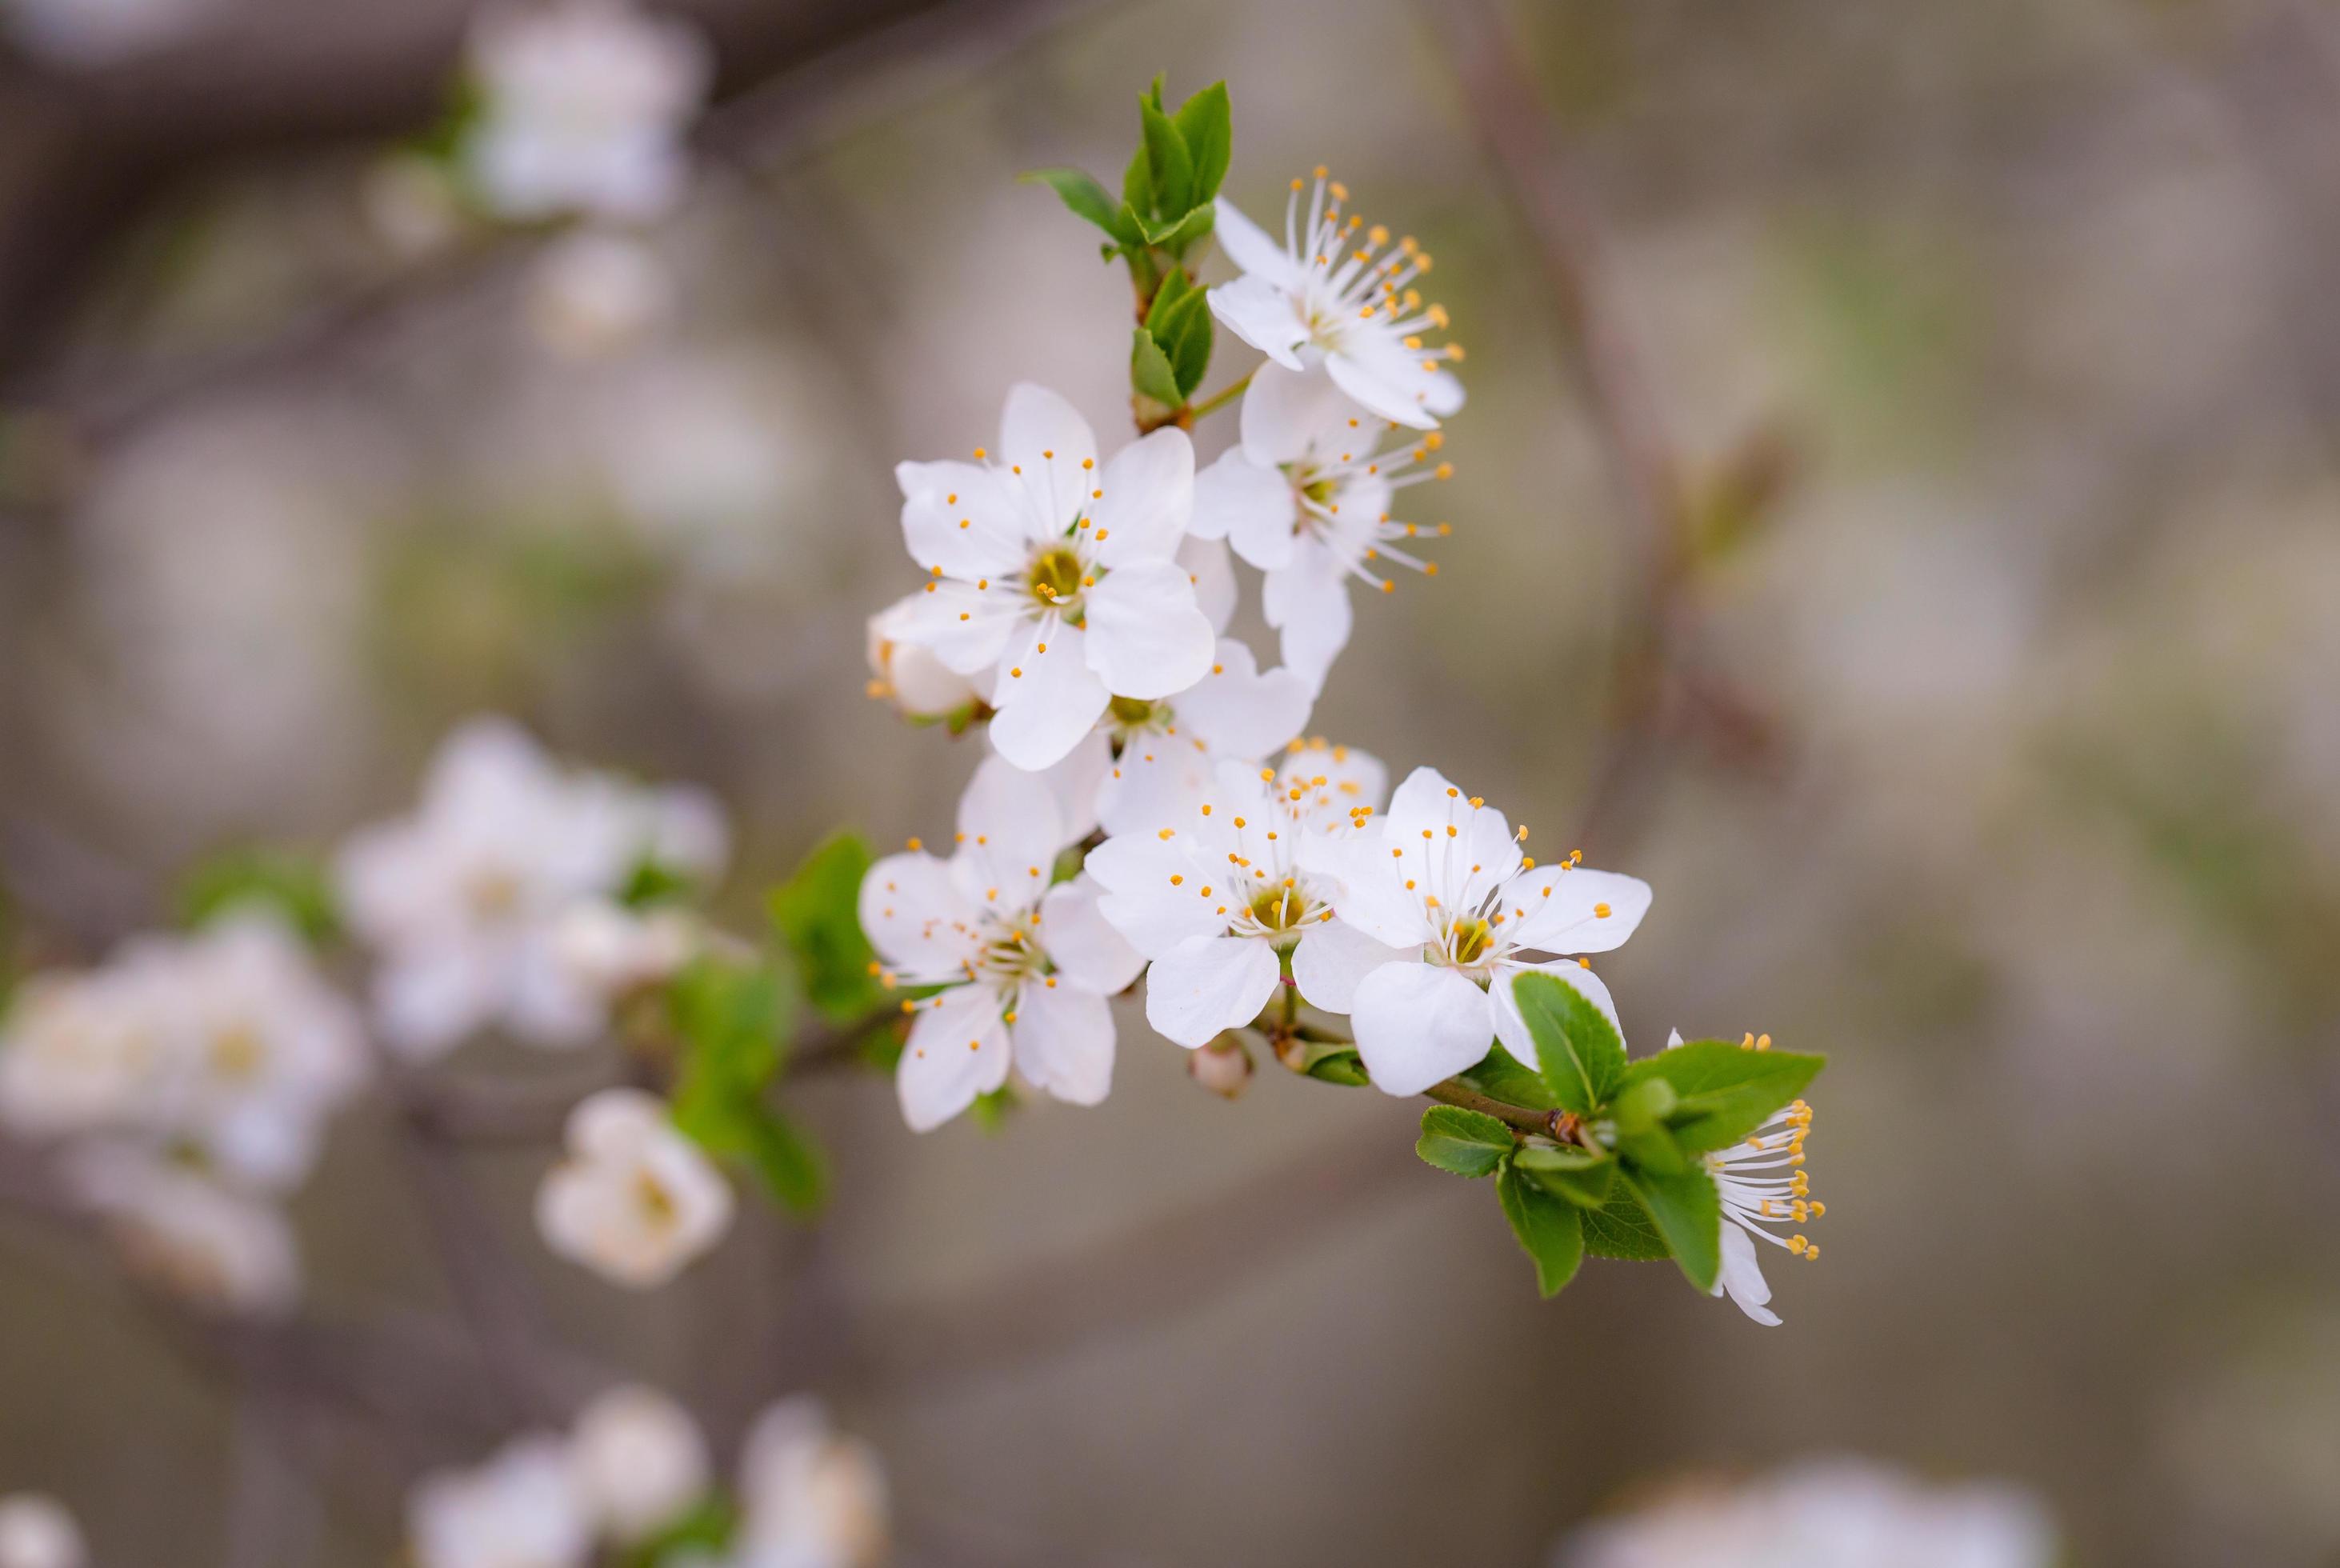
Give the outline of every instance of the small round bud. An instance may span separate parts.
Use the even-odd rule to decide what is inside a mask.
[[[1225,1035],[1189,1054],[1188,1073],[1200,1087],[1231,1101],[1242,1096],[1254,1073],[1254,1062],[1248,1049],[1240,1042]]]

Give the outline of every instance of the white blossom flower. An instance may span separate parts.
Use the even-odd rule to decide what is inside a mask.
[[[741,1464],[740,1489],[743,1514],[736,1559],[739,1568],[864,1568],[884,1558],[888,1536],[887,1482],[881,1463],[868,1443],[837,1434],[818,1400],[802,1394],[777,1403],[762,1414],[749,1433]]]
[[[99,1146],[80,1150],[66,1167],[67,1184],[102,1219],[128,1268],[196,1305],[233,1315],[273,1316],[287,1312],[297,1303],[302,1285],[294,1243],[282,1212],[262,1198],[239,1191],[179,1164],[123,1146]]]
[[[693,1507],[709,1491],[711,1471],[706,1443],[689,1412],[663,1392],[639,1384],[613,1388],[597,1396],[578,1416],[570,1434],[570,1460],[585,1505],[607,1536],[629,1545],[648,1538]]]
[[[1799,1099],[1774,1114],[1741,1143],[1704,1155],[1704,1162],[1716,1185],[1722,1206],[1721,1267],[1711,1295],[1729,1296],[1749,1318],[1770,1327],[1782,1321],[1769,1306],[1771,1292],[1760,1268],[1755,1240],[1780,1246],[1794,1256],[1817,1260],[1819,1248],[1799,1231],[1784,1236],[1770,1227],[1793,1228],[1826,1215],[1826,1204],[1810,1198],[1803,1147],[1813,1117],[1809,1103]],[[1770,1036],[1749,1036],[1742,1043],[1744,1049],[1770,1049]],[[1669,1049],[1683,1043],[1678,1030],[1669,1038]]]
[[[0,1498],[0,1568],[83,1568],[89,1559],[84,1537],[71,1513],[54,1498],[34,1494],[16,1494]]]
[[[2059,1560],[2054,1531],[2037,1498],[2003,1484],[1929,1486],[1871,1461],[1836,1460],[1809,1463],[1737,1486],[1693,1484],[1631,1516],[1593,1523],[1575,1533],[1556,1554],[1555,1568],[2049,1568]]]
[[[1433,769],[1421,768],[1401,786],[1378,829],[1337,841],[1333,848],[1338,922],[1384,950],[1379,956],[1353,940],[1355,963],[1310,993],[1322,1007],[1351,1013],[1357,1047],[1374,1083],[1393,1095],[1415,1095],[1484,1057],[1492,1036],[1531,1068],[1538,1065],[1535,1046],[1511,991],[1512,978],[1532,970],[1554,974],[1616,1018],[1607,989],[1588,969],[1572,961],[1536,960],[1529,955],[1578,955],[1613,949],[1632,935],[1651,903],[1650,887],[1636,878],[1562,864],[1538,867],[1524,858],[1502,813],[1463,793]]]
[[[1330,842],[1356,838],[1380,804],[1386,782],[1382,764],[1364,753],[1321,745],[1296,748],[1283,772],[1233,762],[1221,764],[1206,798],[1170,820],[1109,838],[1087,857],[1087,870],[1106,890],[1099,910],[1147,959],[1147,1019],[1159,1034],[1191,1049],[1254,1020],[1278,990],[1285,963],[1303,997],[1320,1006],[1350,998],[1359,965],[1384,960],[1388,950],[1333,919],[1336,885],[1318,869],[1339,861],[1323,851]]]
[[[640,345],[674,314],[676,283],[659,253],[639,237],[600,229],[581,229],[552,240],[534,260],[526,285],[523,313],[537,340],[547,349],[568,359],[584,361],[610,356]]]
[[[941,1125],[1006,1081],[1011,1067],[1033,1086],[1061,1100],[1094,1106],[1109,1092],[1116,1037],[1107,998],[1132,982],[1144,963],[1097,911],[1098,888],[1086,877],[1052,888],[1051,869],[1067,839],[1056,798],[1044,782],[1020,772],[1001,756],[981,763],[959,804],[957,849],[947,862],[926,852],[918,843],[872,866],[859,890],[860,923],[882,961],[888,985],[943,987],[937,994],[905,1007],[916,1014],[897,1069],[897,1093],[907,1125],[921,1132]]]
[[[1236,554],[1264,573],[1262,606],[1266,621],[1280,631],[1284,663],[1319,686],[1351,635],[1353,614],[1347,590],[1353,578],[1384,594],[1395,590],[1383,562],[1435,575],[1438,567],[1412,554],[1403,541],[1449,532],[1443,522],[1430,528],[1393,521],[1392,509],[1399,490],[1452,475],[1452,464],[1433,461],[1443,440],[1438,432],[1412,435],[1402,448],[1382,451],[1383,434],[1403,428],[1369,412],[1345,394],[1321,366],[1300,373],[1270,362],[1260,367],[1241,406],[1241,442],[1196,477],[1193,532],[1199,538],[1226,538]]]
[[[1447,327],[1446,313],[1435,303],[1425,306],[1412,282],[1431,269],[1432,259],[1408,236],[1392,247],[1389,231],[1343,213],[1348,192],[1319,167],[1304,228],[1298,212],[1304,183],[1294,179],[1287,205],[1284,240],[1280,245],[1224,197],[1216,199],[1215,236],[1244,276],[1209,290],[1209,304],[1221,323],[1280,365],[1297,372],[1319,357],[1338,387],[1375,415],[1419,429],[1432,429],[1462,406],[1463,388],[1439,362],[1462,359],[1460,345],[1424,346],[1423,334]]]
[[[715,939],[695,912],[667,904],[639,909],[606,900],[589,900],[573,905],[557,918],[551,938],[557,960],[579,984],[611,1000],[669,980]]]
[[[408,1525],[416,1568],[583,1568],[593,1548],[593,1521],[565,1443],[552,1434],[533,1434],[513,1440],[481,1466],[466,1472],[441,1472],[424,1478],[409,1499]]]
[[[987,670],[972,677],[952,670],[928,648],[902,640],[897,633],[906,619],[917,615],[921,595],[916,592],[870,617],[867,626],[867,652],[871,674],[867,694],[890,702],[902,713],[913,719],[939,719],[974,710],[991,683]]]
[[[387,1044],[413,1057],[441,1055],[476,1029],[497,1024],[530,1044],[583,1044],[606,1023],[605,1000],[560,961],[554,936],[560,918],[579,901],[614,896],[645,863],[702,878],[719,870],[727,851],[721,812],[698,790],[641,789],[602,775],[562,773],[519,729],[501,720],[474,720],[449,737],[431,767],[415,815],[363,830],[344,847],[337,870],[343,907],[352,929],[382,956],[375,978],[375,1010]]]
[[[898,464],[907,545],[931,577],[890,629],[893,640],[929,650],[951,670],[968,677],[994,668],[992,739],[1000,754],[1028,771],[1054,765],[1088,734],[1115,696],[1146,701],[1182,693],[1210,671],[1215,638],[1192,575],[1176,559],[1192,514],[1193,449],[1185,432],[1166,427],[1129,444],[1100,470],[1091,429],[1061,396],[1026,382],[1011,389],[1003,416],[999,459]]]
[[[153,976],[148,967],[111,966],[88,974],[45,973],[30,978],[16,995],[0,1033],[0,1121],[22,1136],[52,1137],[127,1125],[151,1125],[157,1117],[165,1037],[156,1026],[162,1013],[144,998]]]
[[[638,1089],[611,1087],[587,1097],[570,1113],[565,1136],[569,1156],[549,1173],[538,1192],[536,1213],[540,1231],[550,1249],[618,1284],[642,1289],[662,1285],[713,1246],[729,1226],[735,1201],[728,1183],[700,1149],[672,1125],[663,1100]]]
[[[463,163],[482,200],[505,217],[527,221],[575,212],[627,221],[654,216],[679,197],[689,172],[681,132],[704,103],[712,66],[708,46],[695,28],[671,16],[648,16],[620,0],[560,0],[552,5],[491,10],[475,25],[470,56],[484,101],[481,117],[465,139]]]

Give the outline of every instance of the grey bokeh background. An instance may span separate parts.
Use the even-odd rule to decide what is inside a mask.
[[[909,1555],[932,1563],[1518,1562],[1654,1475],[1848,1450],[2037,1487],[2084,1563],[2329,1563],[2340,1554],[2340,486],[2337,482],[2340,15],[2289,0],[1721,5],[1575,0],[1508,16],[1603,220],[1612,303],[1693,478],[1764,438],[1790,475],[1762,527],[1700,567],[1688,607],[1706,660],[1762,719],[1760,747],[1681,737],[1581,846],[1660,890],[1643,931],[1605,967],[1634,1044],[1753,1028],[1832,1056],[1810,1146],[1825,1260],[1772,1268],[1786,1327],[1760,1330],[1661,1267],[1606,1265],[1542,1305],[1487,1194],[1414,1163],[1409,1107],[1266,1072],[1239,1105],[1201,1096],[1131,1007],[1112,1100],[913,1138],[878,1082],[820,1085],[805,1101],[841,1166],[835,1214],[809,1236],[761,1214],[679,1289],[632,1300],[534,1253],[525,1202],[548,1150],[475,1156],[564,1337],[694,1394],[720,1425],[786,1386],[821,1387],[889,1456]],[[436,735],[474,710],[513,712],[567,755],[716,787],[741,828],[732,914],[840,819],[886,840],[941,829],[975,754],[863,699],[861,618],[907,588],[887,470],[987,440],[1009,381],[1056,385],[1108,430],[1121,416],[1127,298],[1076,223],[1013,174],[1045,163],[1118,169],[1145,77],[1230,81],[1238,128],[1230,195],[1271,209],[1290,174],[1329,161],[1371,215],[1424,237],[1469,358],[1439,578],[1369,604],[1311,729],[1454,777],[1529,823],[1564,835],[1592,785],[1628,595],[1620,510],[1532,244],[1477,140],[1436,7],[1387,4],[702,6],[725,61],[699,194],[657,241],[687,282],[683,316],[659,344],[585,366],[547,355],[520,319],[523,239],[404,263],[366,227],[358,192],[382,144],[425,121],[459,37],[461,7],[253,4],[153,56],[90,75],[0,66],[0,855],[20,957],[85,958],[164,913],[174,877],[226,843],[318,846],[402,799]],[[113,1563],[207,1560],[281,1459],[234,1437],[254,1417],[120,1291],[77,1236],[0,1223],[0,1483],[65,1495]],[[357,1113],[298,1208],[322,1315],[436,1312],[442,1299],[377,1116]],[[314,1512],[313,1561],[382,1562],[390,1518],[387,1464],[317,1412],[291,1415],[325,1480],[276,1477]]]

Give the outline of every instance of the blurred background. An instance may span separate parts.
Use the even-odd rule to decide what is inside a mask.
[[[942,1563],[1539,1561],[1564,1529],[1668,1476],[1845,1453],[2035,1489],[2081,1563],[2340,1563],[2340,13],[2305,0],[2003,0],[1898,5],[1573,0],[1503,10],[1503,65],[1532,83],[1599,235],[1601,322],[1629,346],[1694,527],[1685,560],[1653,590],[1525,190],[1506,174],[1480,20],[1399,1],[699,0],[718,65],[689,197],[646,235],[669,284],[650,324],[613,343],[545,305],[541,233],[451,220],[387,155],[443,117],[468,20],[460,0],[0,0],[14,52],[0,63],[0,872],[18,962],[85,962],[166,916],[186,867],[239,844],[317,849],[404,802],[437,737],[477,711],[511,713],[565,756],[718,790],[742,844],[723,908],[753,929],[763,888],[841,820],[884,842],[942,830],[980,743],[914,729],[865,694],[863,619],[909,588],[889,467],[986,442],[1010,381],[1055,385],[1108,432],[1126,418],[1127,284],[1025,168],[1120,169],[1145,80],[1230,83],[1237,136],[1226,194],[1264,218],[1294,174],[1329,162],[1368,217],[1423,237],[1468,360],[1437,577],[1369,603],[1310,727],[1407,768],[1431,762],[1554,840],[1577,831],[1588,862],[1650,878],[1659,899],[1637,939],[1605,966],[1633,1046],[1753,1029],[1830,1056],[1810,1150],[1826,1260],[1771,1268],[1783,1328],[1760,1329],[1662,1267],[1597,1264],[1546,1304],[1486,1193],[1418,1164],[1409,1107],[1264,1069],[1239,1104],[1203,1095],[1128,1003],[1112,1099],[910,1136],[881,1080],[823,1082],[803,1102],[839,1166],[832,1214],[808,1230],[752,1201],[729,1244],[670,1291],[626,1297],[533,1245],[527,1205],[549,1146],[471,1155],[560,1342],[690,1394],[726,1434],[781,1390],[817,1387],[887,1456],[905,1559]],[[491,1423],[380,1444],[327,1405],[287,1399],[301,1462],[253,1441],[233,1343],[190,1354],[73,1234],[0,1218],[0,1481],[70,1500],[107,1565],[203,1561],[260,1533],[251,1561],[380,1563],[395,1549],[398,1476],[485,1450]],[[296,1206],[316,1318],[438,1322],[446,1301],[379,1118],[355,1113]],[[1213,386],[1255,357],[1223,333]]]

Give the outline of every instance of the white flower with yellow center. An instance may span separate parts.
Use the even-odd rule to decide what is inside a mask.
[[[1357,835],[1381,801],[1386,774],[1376,759],[1346,748],[1302,748],[1282,773],[1235,761],[1221,764],[1205,797],[1166,823],[1110,837],[1087,857],[1087,870],[1106,890],[1100,910],[1151,964],[1147,977],[1147,1021],[1167,1038],[1193,1049],[1254,1019],[1276,994],[1286,962],[1304,998],[1323,1005],[1323,996],[1344,997],[1355,983],[1354,965],[1384,958],[1383,949],[1332,921],[1334,886],[1317,870],[1326,843]]]
[[[711,70],[710,51],[696,28],[672,16],[649,16],[618,0],[559,0],[550,5],[491,9],[476,25],[469,52],[485,106],[462,149],[464,166],[481,199],[500,215],[525,222],[574,212],[628,221],[655,216],[679,196],[689,174],[682,130],[704,103]]]
[[[1264,573],[1262,606],[1267,623],[1280,631],[1284,663],[1319,686],[1351,635],[1353,614],[1348,594],[1352,579],[1384,594],[1395,590],[1391,564],[1434,576],[1438,568],[1412,553],[1410,541],[1447,534],[1449,528],[1395,521],[1391,511],[1400,490],[1452,475],[1452,464],[1435,459],[1443,438],[1436,432],[1408,436],[1408,444],[1383,451],[1383,438],[1400,427],[1366,411],[1344,393],[1322,366],[1301,373],[1270,362],[1257,371],[1241,408],[1241,442],[1196,477],[1194,533],[1200,538],[1226,538],[1236,554]]]
[[[1355,1042],[1374,1083],[1393,1095],[1412,1096],[1481,1060],[1493,1037],[1531,1068],[1539,1062],[1534,1044],[1512,993],[1511,980],[1530,970],[1554,974],[1616,1019],[1607,987],[1578,962],[1552,957],[1610,951],[1630,938],[1650,906],[1651,888],[1636,878],[1562,864],[1538,867],[1525,858],[1502,813],[1463,793],[1433,769],[1422,768],[1401,785],[1377,830],[1334,842],[1337,921],[1383,948],[1380,959],[1358,974],[1352,992],[1311,998],[1331,1010],[1351,1013]]]
[[[1055,794],[1042,782],[994,756],[981,764],[959,803],[957,849],[947,862],[925,851],[919,842],[873,865],[860,888],[858,915],[889,985],[943,987],[927,999],[903,1004],[915,1017],[897,1067],[897,1093],[905,1119],[914,1130],[929,1131],[1005,1084],[1011,1068],[1053,1097],[1087,1106],[1103,1101],[1110,1088],[1116,1038],[1107,998],[1133,981],[1144,963],[1097,911],[1098,888],[1086,876],[1052,887],[1055,860],[1069,841]]]
[[[699,1147],[673,1126],[663,1100],[640,1090],[612,1087],[590,1096],[571,1111],[565,1129],[568,1157],[547,1175],[536,1198],[539,1231],[551,1250],[619,1284],[642,1289],[663,1285],[718,1242],[730,1224],[735,1202],[729,1186]]]
[[[868,1568],[885,1558],[889,1536],[887,1491],[883,1465],[868,1442],[836,1433],[823,1406],[812,1396],[798,1394],[770,1406],[749,1431],[741,1461],[740,1493],[742,1517],[733,1561],[738,1568]]]
[[[499,1025],[527,1043],[564,1047],[590,1041],[607,1023],[607,998],[563,959],[558,931],[564,917],[579,902],[614,897],[645,864],[701,880],[719,872],[729,850],[721,811],[701,792],[682,788],[648,789],[600,774],[563,771],[514,725],[485,719],[462,726],[443,743],[424,782],[421,805],[411,816],[363,829],[344,846],[336,869],[342,908],[352,931],[381,956],[374,980],[375,1012],[386,1044],[418,1058],[441,1055],[476,1030]]]
[[[416,1568],[580,1568],[590,1561],[594,1543],[593,1523],[565,1441],[554,1435],[540,1434],[514,1439],[484,1464],[470,1471],[436,1473],[425,1477],[410,1496],[408,1510],[410,1545]]]
[[[1772,1115],[1743,1142],[1702,1156],[1720,1194],[1725,1223],[1721,1234],[1721,1268],[1712,1295],[1728,1295],[1750,1319],[1766,1325],[1778,1325],[1781,1319],[1769,1308],[1771,1291],[1761,1271],[1755,1241],[1760,1239],[1801,1258],[1817,1259],[1819,1248],[1797,1228],[1825,1215],[1826,1205],[1810,1197],[1803,1148],[1813,1117],[1809,1103],[1800,1099]],[[1770,1036],[1749,1036],[1742,1042],[1743,1049],[1768,1050]],[[1682,1043],[1678,1031],[1669,1039],[1669,1049]]]
[[[1154,701],[1187,690],[1211,670],[1215,639],[1211,620],[1197,602],[1195,576],[1176,559],[1193,511],[1194,452],[1185,432],[1167,427],[1129,444],[1100,470],[1091,429],[1061,396],[1026,382],[1012,389],[1005,407],[998,459],[977,448],[976,461],[906,462],[897,466],[906,543],[930,579],[894,618],[888,634],[895,642],[930,650],[948,670],[968,676],[994,669],[992,742],[1017,768],[1036,771],[1058,762],[1092,729],[1113,697]]]
[[[1424,346],[1425,334],[1446,329],[1446,313],[1436,303],[1425,305],[1412,283],[1431,269],[1432,260],[1409,236],[1393,243],[1388,230],[1344,213],[1348,193],[1320,166],[1303,225],[1299,208],[1304,183],[1294,180],[1281,245],[1222,196],[1216,202],[1215,235],[1244,276],[1209,290],[1208,302],[1218,321],[1279,365],[1298,372],[1318,356],[1338,387],[1373,414],[1413,428],[1430,430],[1462,406],[1464,391],[1441,362],[1462,359],[1460,345]]]

